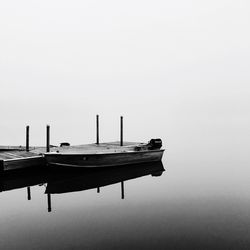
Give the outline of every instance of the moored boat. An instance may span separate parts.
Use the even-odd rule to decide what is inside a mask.
[[[51,165],[73,167],[103,167],[119,165],[138,164],[136,163],[154,162],[161,161],[163,155],[164,149],[161,149],[162,145],[162,141],[159,139],[151,139],[149,143],[136,143],[124,142],[122,147],[118,142],[106,143],[94,144],[75,146],[65,146],[57,148],[54,152],[45,153],[44,155],[47,163]]]

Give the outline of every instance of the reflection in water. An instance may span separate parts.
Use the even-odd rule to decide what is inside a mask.
[[[31,200],[31,192],[30,187],[27,187],[27,199],[30,200]]]
[[[124,182],[128,180],[137,178],[148,175],[157,176],[162,175],[164,168],[161,161],[154,163],[150,163],[115,167],[95,169],[80,169],[74,170],[50,169],[42,170],[38,172],[22,172],[20,171],[7,174],[1,177],[0,182],[2,191],[12,190],[20,188],[27,187],[27,199],[31,201],[31,186],[45,184],[46,187],[45,194],[47,194],[48,212],[52,211],[51,201],[52,197],[52,194],[60,194],[72,192],[77,192],[92,189],[97,189],[97,193],[100,193],[100,187],[106,186],[118,183],[121,183],[121,199],[125,199]]]
[[[124,199],[124,182],[122,180],[121,185],[121,199]]]
[[[168,173],[159,178],[151,178],[151,176],[161,176],[164,170],[161,164],[151,164],[106,169],[79,171],[63,171],[54,170],[29,173],[8,174],[0,178],[1,193],[0,198],[1,205],[0,228],[0,249],[10,250],[17,249],[157,249],[249,249],[250,243],[249,233],[250,227],[249,207],[250,202],[246,187],[239,189],[240,182],[236,187],[224,177],[226,192],[221,186],[222,177],[218,178],[218,171],[207,172],[202,177],[201,173],[205,169],[201,167],[193,169],[189,164],[187,168],[170,168]],[[33,199],[27,202],[27,197]],[[220,182],[216,184],[216,178]],[[240,189],[241,193],[237,196]]]
[[[48,208],[48,212],[51,212],[52,211],[51,206],[51,194],[49,193],[47,194]]]

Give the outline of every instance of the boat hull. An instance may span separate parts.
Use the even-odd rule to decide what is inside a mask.
[[[53,165],[61,166],[76,167],[103,167],[121,165],[128,165],[132,164],[150,162],[154,162],[161,161],[164,150],[148,150],[146,151],[120,152],[121,153],[107,153],[85,154],[71,154],[49,153],[45,154],[45,158],[48,164]]]
[[[115,166],[107,168],[98,168],[84,169],[82,168],[78,171],[70,169],[70,171],[55,171],[48,180],[45,193],[57,194],[80,191],[103,187],[104,186],[112,185],[116,183],[123,182],[133,179],[148,175],[156,176],[160,176],[165,170],[162,162],[152,162],[150,163],[133,164],[126,166]]]

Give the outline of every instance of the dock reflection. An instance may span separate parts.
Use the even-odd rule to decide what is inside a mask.
[[[8,191],[23,188],[27,188],[27,199],[31,201],[31,187],[37,185],[45,185],[45,193],[47,196],[47,204],[48,212],[52,211],[51,201],[52,199],[52,195],[76,192],[92,189],[96,189],[98,194],[100,193],[101,187],[121,183],[121,199],[125,199],[125,181],[149,175],[156,177],[162,175],[163,171],[165,171],[162,162],[151,163],[113,167],[107,168],[87,169],[65,170],[52,168],[34,172],[23,172],[19,171],[12,174],[4,175],[0,177],[0,183],[1,191]]]

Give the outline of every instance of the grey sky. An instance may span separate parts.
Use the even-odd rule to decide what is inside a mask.
[[[178,141],[188,139],[187,133],[217,135],[232,131],[239,127],[243,137],[250,134],[247,129],[249,122],[249,99],[250,89],[249,85],[250,33],[250,5],[249,1],[197,1],[184,0],[170,1],[44,1],[15,1],[9,0],[0,2],[0,95],[1,115],[0,132],[1,144],[20,144],[24,142],[24,125],[31,124],[32,139],[34,144],[44,144],[44,130],[47,123],[51,124],[55,143],[69,139],[74,143],[84,143],[92,140],[94,136],[93,124],[96,112],[101,114],[102,138],[106,140],[116,139],[119,135],[118,119],[120,114],[125,115],[126,135],[128,140],[146,140],[150,137],[161,136],[164,132],[180,136]]]

